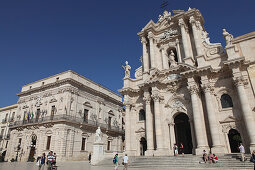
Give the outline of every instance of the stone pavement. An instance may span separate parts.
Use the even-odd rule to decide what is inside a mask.
[[[58,162],[58,170],[114,170],[114,166],[112,165],[113,166],[106,165],[108,166],[92,166],[86,161],[67,161],[65,162]],[[0,163],[0,170],[37,170],[38,168],[39,167],[34,164],[36,163],[26,162],[3,162],[5,163]],[[170,168],[172,167],[166,168],[158,168],[154,167],[150,168],[146,167],[147,168],[127,168],[130,170],[171,170],[175,170],[177,169],[180,170],[184,168],[179,169],[175,167],[176,168]],[[122,170],[123,168],[122,164],[119,168],[119,170]],[[44,168],[44,170],[47,170],[47,168]],[[206,168],[209,169],[214,169],[212,168]],[[186,168],[189,169],[193,169],[191,168]],[[199,169],[197,168],[192,168],[195,169]]]

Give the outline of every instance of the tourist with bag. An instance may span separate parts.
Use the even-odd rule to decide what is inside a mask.
[[[46,161],[46,156],[44,152],[40,158],[40,161],[39,170],[44,170],[45,163]]]
[[[128,164],[129,160],[128,162],[128,157],[126,153],[125,156],[123,158],[123,163],[124,167],[123,170],[127,170]]]
[[[113,159],[113,163],[115,166],[114,170],[118,170],[118,154],[116,154]]]

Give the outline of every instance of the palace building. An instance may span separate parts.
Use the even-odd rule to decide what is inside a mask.
[[[184,153],[200,155],[205,150],[218,154],[239,152],[237,149],[239,144],[242,142],[248,154],[255,149],[255,100],[254,96],[255,84],[255,31],[235,38],[223,28],[223,36],[227,42],[225,48],[219,43],[211,43],[204,27],[204,19],[199,10],[189,8],[188,11],[180,10],[173,10],[173,14],[167,11],[160,15],[156,23],[151,20],[138,34],[142,44],[143,51],[142,62],[142,66],[136,69],[135,78],[130,78],[130,67],[126,61],[125,71],[124,84],[123,88],[118,91],[124,96],[125,114],[125,138],[126,152],[130,155],[135,156],[146,155],[151,156],[174,155],[173,148],[174,144],[180,145],[182,143],[184,147]]]
[[[19,98],[16,106],[15,115],[10,117],[14,119],[9,123],[10,137],[5,160],[32,161],[39,155],[52,151],[56,153],[58,161],[69,160],[87,160],[89,153],[93,152],[93,146],[95,139],[96,128],[100,127],[102,132],[102,140],[104,143],[104,154],[110,153],[122,152],[124,147],[123,142],[124,138],[123,120],[122,97],[102,86],[70,70],[29,84],[22,87],[21,92],[17,94]]]

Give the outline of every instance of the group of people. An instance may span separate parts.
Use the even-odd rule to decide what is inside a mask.
[[[115,154],[114,159],[113,157],[114,170],[118,170],[119,162],[118,154]],[[128,158],[127,154],[125,154],[125,157],[124,155],[122,163],[124,166],[123,170],[127,170],[129,161]]]
[[[179,149],[178,147],[175,143],[173,147],[174,152],[174,156],[178,156],[178,153],[182,154],[183,157],[184,155],[184,147],[182,143],[180,143]]]
[[[210,151],[209,156],[206,151],[207,150],[203,150],[203,159],[204,163],[208,162],[211,163],[217,163],[218,162],[218,158],[214,153],[213,155]]]
[[[37,157],[36,164],[38,165],[39,169],[40,170],[44,170],[45,163],[47,166],[47,170],[52,170],[56,169],[56,159],[57,157],[55,152],[53,155],[53,151],[50,151],[47,156],[47,158],[45,153],[44,153],[40,156]]]

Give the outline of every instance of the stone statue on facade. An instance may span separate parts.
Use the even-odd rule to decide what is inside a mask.
[[[170,67],[174,67],[178,64],[177,63],[175,60],[175,55],[173,51],[174,50],[171,50],[169,56],[169,60],[171,65],[170,66]]]
[[[227,32],[226,29],[223,29],[223,37],[225,38],[226,42],[226,46],[228,46],[232,44],[233,35]]]
[[[124,68],[125,73],[125,77],[123,78],[130,78],[130,72],[131,68],[129,64],[128,66],[128,61],[125,62],[126,66],[122,66],[123,70]]]
[[[95,138],[95,142],[101,142],[102,141],[101,134],[101,130],[99,126],[98,129],[96,131]]]

